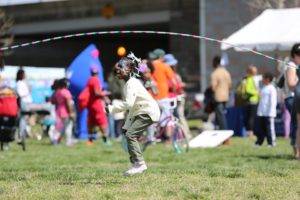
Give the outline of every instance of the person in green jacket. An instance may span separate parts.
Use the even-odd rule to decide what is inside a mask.
[[[242,93],[242,98],[247,102],[246,105],[246,124],[247,134],[250,138],[254,136],[253,131],[254,127],[254,123],[256,115],[257,107],[259,100],[259,89],[256,83],[255,82],[254,77],[257,73],[257,69],[255,66],[251,65],[247,68],[247,73],[245,79],[243,80]]]

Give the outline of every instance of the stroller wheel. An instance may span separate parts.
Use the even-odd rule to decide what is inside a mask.
[[[1,142],[1,151],[6,151],[10,148],[9,147],[7,142]]]

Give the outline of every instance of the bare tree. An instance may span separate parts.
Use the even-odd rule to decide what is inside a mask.
[[[11,45],[13,41],[13,36],[10,32],[13,24],[13,20],[7,16],[5,12],[4,11],[0,9],[0,47],[5,47]],[[11,52],[1,51],[0,52],[0,68],[1,70],[4,66],[4,57],[8,55]]]

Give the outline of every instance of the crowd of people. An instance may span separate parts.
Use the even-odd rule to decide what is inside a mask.
[[[88,136],[87,145],[94,145],[95,136],[102,136],[103,143],[106,145],[111,145],[109,137],[114,137],[118,138],[124,135],[127,142],[132,168],[124,174],[129,176],[141,172],[147,169],[144,159],[137,140],[138,135],[146,131],[150,141],[155,140],[154,136],[155,128],[154,123],[161,121],[160,126],[165,127],[165,131],[163,141],[166,146],[171,146],[171,141],[172,129],[165,119],[171,115],[176,115],[188,134],[189,130],[184,114],[184,97],[186,94],[183,89],[186,85],[176,71],[178,64],[178,60],[171,54],[166,54],[163,49],[156,49],[150,52],[148,58],[142,60],[138,58],[132,53],[123,58],[115,64],[113,72],[108,78],[108,90],[104,90],[98,77],[99,67],[94,65],[90,66],[90,77],[87,82],[85,87],[77,98],[78,102],[77,108],[74,102],[75,96],[72,95],[68,88],[69,83],[68,79],[64,78],[54,81],[52,88],[53,92],[52,96],[46,98],[43,108],[50,111],[44,118],[45,133],[48,135],[52,144],[57,144],[64,140],[67,146],[72,146],[78,142],[75,138],[77,114],[86,108],[88,112],[87,122],[88,132]],[[18,138],[31,135],[29,120],[33,106],[29,85],[26,79],[26,75],[24,69],[19,69],[17,73],[16,82],[16,92],[19,98],[19,106],[20,110],[19,123]],[[174,112],[169,107],[168,103],[169,98],[178,100],[178,105]]]
[[[268,146],[272,147],[276,146],[275,138],[276,140],[275,125],[274,120],[276,116],[277,96],[277,91],[273,83],[273,75],[269,72],[265,72],[262,77],[262,86],[259,86],[258,81],[254,80],[257,73],[257,68],[251,64],[247,69],[245,77],[241,80],[236,89],[235,94],[236,95],[235,102],[236,105],[245,107],[245,118],[244,127],[246,128],[248,137],[257,137],[255,144],[258,147],[262,145],[265,137],[267,138]],[[230,74],[221,64],[221,57],[215,56],[212,63],[214,70],[211,75],[210,93],[208,93],[214,97],[210,99],[215,116],[215,120],[217,125],[217,129],[224,130],[228,130],[228,124],[226,120],[227,104],[229,99],[230,91],[232,88],[232,82]],[[224,144],[229,144],[229,140],[225,140]]]
[[[263,144],[265,137],[267,140],[268,147],[276,147],[276,137],[275,120],[277,113],[276,109],[278,102],[278,97],[282,97],[286,108],[291,115],[289,135],[291,139],[291,143],[295,157],[300,160],[300,127],[300,111],[299,107],[300,91],[300,84],[299,80],[300,74],[299,70],[300,58],[300,43],[296,43],[292,48],[290,54],[290,61],[285,63],[281,74],[275,82],[273,73],[267,72],[263,73],[262,78],[262,84],[260,85],[256,75],[258,70],[255,66],[251,65],[247,68],[245,77],[241,80],[235,89],[235,105],[245,107],[246,118],[244,126],[246,127],[247,132],[247,136],[256,138],[255,146],[259,147]],[[217,55],[213,60],[212,66],[215,68],[211,75],[211,80],[210,87],[206,90],[205,95],[206,111],[211,113],[209,118],[210,122],[215,120],[217,129],[224,130],[228,129],[226,119],[226,105],[229,99],[230,90],[233,89],[230,75],[226,68],[221,65],[221,58]],[[229,143],[229,141],[225,141],[225,145]]]
[[[98,77],[99,69],[96,65],[90,66],[90,76],[84,88],[78,97],[73,96],[68,88],[69,83],[68,79],[64,78],[54,81],[52,88],[53,92],[52,97],[47,97],[44,106],[49,112],[44,119],[45,132],[49,137],[52,144],[59,144],[63,136],[67,146],[71,146],[77,143],[76,134],[76,126],[77,114],[86,108],[88,112],[87,124],[88,130],[88,136],[87,145],[94,145],[95,134],[102,137],[103,144],[112,145],[110,138],[121,138],[123,134],[127,142],[129,155],[132,166],[124,175],[130,176],[145,171],[147,167],[137,140],[140,134],[146,132],[150,141],[155,139],[154,135],[156,122],[165,127],[163,141],[166,146],[171,146],[172,128],[163,120],[172,114],[178,118],[186,133],[191,134],[184,113],[186,94],[184,90],[186,86],[177,72],[178,61],[173,54],[168,54],[162,49],[155,49],[148,54],[148,58],[142,60],[131,53],[117,61],[112,72],[108,77],[108,90],[104,90]],[[251,64],[246,70],[246,74],[235,89],[235,104],[245,106],[246,114],[245,126],[249,137],[256,138],[255,146],[260,147],[266,138],[269,147],[276,147],[275,121],[278,91],[273,80],[273,75],[269,72],[265,72],[262,77],[262,86],[260,86],[256,78],[258,69]],[[298,68],[300,63],[300,44],[295,44],[291,51],[291,61],[285,65],[282,75],[283,83],[279,86],[286,106],[291,115],[291,125],[290,135],[295,157],[300,159],[300,109],[298,101],[300,101],[300,84],[298,80],[300,75]],[[212,61],[213,72],[210,77],[210,86],[205,93],[206,111],[210,113],[209,119],[216,125],[216,129],[227,130],[226,110],[229,99],[230,92],[233,88],[230,72],[221,64],[221,56],[215,56]],[[18,128],[19,138],[25,135],[30,135],[29,115],[24,113],[28,112],[32,107],[30,88],[26,80],[25,70],[19,69],[16,75],[16,92],[19,98],[19,107],[21,111]],[[176,111],[170,110],[168,105],[170,98],[178,100]],[[78,101],[78,105],[74,104],[75,97]],[[225,140],[224,144],[230,144],[229,140]]]

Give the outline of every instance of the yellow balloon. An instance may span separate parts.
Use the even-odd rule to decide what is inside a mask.
[[[121,46],[122,47],[118,47],[117,52],[118,56],[122,56],[121,57],[125,55],[126,54],[126,50],[125,47]]]

